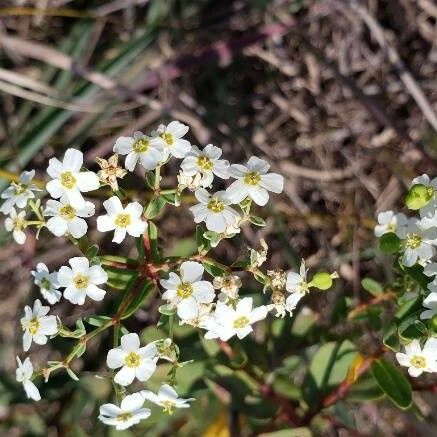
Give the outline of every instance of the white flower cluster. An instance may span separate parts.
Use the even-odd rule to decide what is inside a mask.
[[[394,234],[398,249],[401,253],[400,262],[407,268],[418,265],[423,267],[423,273],[431,279],[424,291],[427,294],[423,301],[424,310],[420,315],[420,320],[429,320],[437,315],[437,264],[435,258],[437,243],[437,178],[431,179],[428,175],[424,174],[412,180],[409,194],[406,199],[407,206],[411,209],[419,211],[419,216],[408,218],[402,213],[396,213],[391,210],[379,213],[377,218],[378,222],[374,231],[377,237],[383,239]],[[401,365],[407,367],[410,375],[416,377],[425,372],[437,372],[437,338],[429,337],[425,342],[423,350],[419,341],[415,339],[405,346],[405,353],[397,353],[396,358]]]
[[[222,158],[222,149],[209,144],[203,149],[192,145],[184,137],[190,128],[176,120],[166,125],[161,125],[148,135],[136,131],[132,137],[120,137],[112,148],[115,154],[107,159],[96,158],[100,171],[96,173],[83,167],[83,153],[75,149],[66,150],[62,162],[56,158],[50,159],[47,172],[50,179],[44,186],[50,197],[43,206],[41,200],[45,194],[40,182],[32,183],[36,171],[23,172],[18,182],[14,182],[0,195],[5,200],[0,211],[6,215],[5,226],[18,244],[25,244],[27,229],[33,226],[37,229],[36,238],[44,227],[56,237],[68,237],[85,255],[73,257],[55,271],[50,271],[44,263],[38,263],[32,274],[43,299],[53,306],[63,298],[76,305],[82,305],[88,300],[101,301],[105,298],[108,275],[101,264],[103,257],[88,253],[89,243],[87,237],[89,219],[95,215],[97,205],[84,197],[103,186],[110,190],[102,205],[106,212],[96,218],[96,227],[99,232],[112,234],[114,243],[121,244],[128,237],[147,237],[149,208],[156,199],[169,193],[179,199],[184,188],[193,191],[198,203],[190,207],[195,223],[204,222],[207,230],[202,230],[204,240],[209,240],[210,247],[215,247],[222,238],[229,238],[240,232],[240,227],[247,221],[261,226],[264,220],[251,214],[252,202],[259,206],[267,205],[269,192],[282,193],[284,183],[282,175],[269,172],[269,163],[257,157],[251,157],[245,165],[233,164]],[[142,266],[141,275],[146,275],[163,289],[161,312],[172,317],[176,313],[182,323],[206,330],[205,338],[226,341],[235,336],[242,339],[252,332],[254,323],[265,318],[270,310],[276,310],[277,315],[292,314],[298,302],[314,284],[307,282],[305,264],[301,266],[300,273],[277,271],[271,277],[260,270],[267,257],[267,246],[262,239],[260,251],[251,249],[249,262],[241,268],[227,267],[211,277],[211,281],[205,280],[204,254],[199,247],[199,257],[154,265],[151,261]],[[65,361],[49,362],[47,367],[35,372],[28,356],[22,363],[18,356],[17,381],[22,383],[28,397],[39,401],[40,394],[33,380],[40,375],[47,380],[53,370],[64,368],[73,379],[77,378],[68,366],[71,359],[82,354],[88,337],[120,323],[120,314],[116,313],[112,318],[104,316],[103,326],[87,333],[82,320],[78,321],[75,331],[70,331],[56,315],[49,315],[50,309],[37,298],[32,307],[26,306],[22,322],[24,351],[28,352],[33,342],[43,346],[49,338],[57,335],[79,339],[77,346]],[[120,341],[107,355],[107,365],[114,373],[114,383],[125,388],[136,381],[144,384],[154,374],[159,359],[170,361],[176,369],[184,364],[177,361],[178,349],[171,339],[160,340],[141,347],[139,334],[123,332]],[[100,407],[100,420],[121,430],[129,427],[150,416],[150,410],[142,405],[147,401],[154,403],[171,415],[176,408],[188,408],[191,399],[181,399],[170,384],[163,384],[156,394],[147,390],[125,395],[120,405],[106,404]],[[143,205],[137,201],[128,202],[117,181],[136,169],[139,164],[146,172],[147,182],[153,192],[149,204]],[[273,291],[271,305],[254,306],[254,298],[239,296],[242,280],[236,271],[246,271]],[[181,159],[177,189],[161,190],[160,169],[172,157]],[[215,179],[235,179],[225,190],[211,191]],[[119,167],[117,154],[124,155],[124,169]],[[170,272],[167,279],[160,278],[160,272]],[[170,271],[173,265],[178,268],[177,273]],[[174,199],[173,204],[178,206],[181,202]],[[152,183],[149,172],[154,172]]]

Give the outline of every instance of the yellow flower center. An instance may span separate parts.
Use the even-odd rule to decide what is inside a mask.
[[[249,172],[245,174],[244,178],[244,182],[246,185],[257,186],[259,183],[261,179],[261,177],[259,173],[257,172]]]
[[[36,318],[32,318],[31,320],[24,322],[22,326],[23,328],[23,330],[29,330],[29,332],[33,335],[35,335],[38,331],[40,327],[40,323],[38,319]]]
[[[118,415],[117,417],[117,421],[122,422],[126,422],[132,418],[133,417],[132,413],[126,412],[128,413],[123,413]]]
[[[417,249],[421,244],[422,243],[422,239],[420,235],[416,234],[408,234],[406,243],[406,247],[412,249]]]
[[[138,153],[141,153],[146,152],[149,148],[149,141],[146,139],[143,138],[138,140],[132,146],[134,151]]]
[[[129,367],[130,368],[135,368],[139,366],[141,362],[141,358],[139,354],[135,352],[131,351],[125,358],[125,365]]]
[[[244,328],[250,322],[248,318],[244,316],[240,317],[235,320],[234,321],[233,326],[235,329]]]
[[[396,230],[396,225],[392,223],[387,226],[387,231],[392,232],[394,233]]]
[[[88,287],[89,283],[89,277],[80,273],[73,278],[73,282],[76,288],[82,290]]]
[[[76,183],[76,179],[70,171],[65,171],[67,172],[63,172],[60,177],[61,184],[68,189],[72,189],[75,185]]]
[[[428,186],[430,187],[427,187],[427,193],[429,197],[430,198],[434,196],[435,190],[432,186]]]
[[[71,220],[76,217],[76,211],[71,205],[67,204],[68,205],[64,205],[59,211],[60,215],[65,218]]]
[[[173,134],[165,132],[160,135],[166,142],[168,146],[172,146],[174,142]]]
[[[130,215],[125,213],[120,213],[122,214],[118,214],[115,220],[115,225],[118,227],[124,228],[130,225],[131,223],[131,219]]]
[[[415,355],[410,359],[410,363],[413,367],[418,368],[425,368],[426,366],[426,359],[422,356]]]
[[[11,183],[15,190],[15,194],[18,195],[23,194],[27,189],[28,188],[27,185],[22,184],[14,182]]]
[[[206,156],[199,156],[197,159],[197,166],[203,170],[208,171],[212,169],[213,167],[213,163],[210,158],[209,158]]]
[[[188,298],[193,292],[193,288],[191,284],[189,283],[182,283],[178,286],[177,291],[177,296],[183,299]]]
[[[23,219],[18,217],[13,220],[13,228],[17,230],[21,230],[25,228],[26,228],[26,220]]]
[[[163,408],[163,412],[167,413],[170,415],[172,415],[174,413],[174,409],[175,405],[174,402],[173,402],[169,400],[164,400],[166,401],[162,401]]]
[[[207,209],[215,213],[219,213],[223,211],[225,207],[224,203],[217,199],[212,199],[208,202],[207,207]]]

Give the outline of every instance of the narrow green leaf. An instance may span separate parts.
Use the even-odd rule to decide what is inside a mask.
[[[381,284],[372,278],[367,277],[362,279],[361,284],[364,289],[373,295],[376,296],[382,293],[383,292],[383,288]]]

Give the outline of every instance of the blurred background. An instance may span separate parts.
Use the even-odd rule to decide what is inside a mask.
[[[271,251],[270,268],[297,268],[303,256],[308,266],[337,270],[341,277],[336,290],[318,299],[308,298],[308,310],[317,322],[320,335],[330,336],[327,329],[339,307],[367,299],[359,281],[366,275],[384,281],[389,264],[379,255],[373,235],[375,212],[400,206],[409,179],[424,172],[434,175],[437,156],[437,46],[437,6],[434,0],[319,0],[244,0],[226,1],[200,0],[1,0],[0,5],[0,187],[2,191],[20,170],[35,168],[38,179],[44,179],[48,159],[72,146],[82,149],[89,167],[96,171],[95,156],[108,157],[116,138],[139,130],[148,132],[161,123],[177,119],[190,126],[190,142],[203,146],[210,143],[223,148],[225,158],[238,163],[253,155],[269,159],[273,170],[285,175],[285,193],[276,197],[262,213],[268,222],[264,229],[245,228],[242,237],[250,247],[257,247],[260,238],[267,239]],[[42,393],[47,400],[36,404],[26,403],[24,394],[15,381],[15,355],[21,351],[21,334],[18,323],[24,305],[39,295],[32,285],[30,272],[40,260],[54,270],[77,252],[74,247],[43,232],[38,242],[31,234],[23,247],[14,244],[3,228],[0,232],[0,435],[11,436],[84,436],[116,434],[96,422],[96,409],[110,395],[111,385],[91,375],[104,366],[101,362],[108,340],[90,345],[86,361],[75,364],[85,375],[78,384],[61,374],[53,377]],[[187,435],[228,436],[231,419],[247,423],[246,406],[226,408],[223,388],[208,382],[208,360],[181,370],[181,388],[184,393],[198,392],[199,399],[188,412],[169,418],[158,413],[146,426],[117,435]],[[400,413],[388,404],[366,404],[344,409],[361,433],[329,423],[320,435],[433,435],[432,414],[426,424],[411,413]],[[195,249],[192,218],[185,207],[169,210],[160,217],[161,242],[168,254],[191,254]],[[157,316],[142,310],[127,328],[142,332],[144,341],[161,337],[153,326]],[[38,364],[67,352],[65,342],[56,340],[49,346],[32,350],[32,360]],[[96,310],[90,303],[80,310],[63,302],[55,309],[67,324]],[[241,240],[237,244],[226,241],[216,250],[216,257],[226,263],[245,252]],[[177,331],[185,359],[201,357],[189,331]],[[271,432],[274,413],[268,412],[246,436]],[[179,163],[175,160],[165,169],[164,184],[174,185]],[[142,200],[138,177],[133,175],[123,181]],[[381,339],[363,330],[362,339],[369,348],[376,348]],[[117,254],[110,242],[94,232],[95,241],[111,253]],[[420,400],[424,417],[435,407],[425,395]],[[119,250],[124,256],[135,252],[128,243]],[[305,430],[293,435],[289,430],[280,436],[307,435]],[[334,326],[335,333],[347,328]]]

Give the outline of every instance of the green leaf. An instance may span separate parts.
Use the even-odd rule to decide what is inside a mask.
[[[159,213],[167,203],[164,197],[162,196],[158,196],[151,199],[145,210],[145,215],[147,219],[152,219],[158,215]]]
[[[395,323],[392,323],[385,331],[383,337],[383,344],[394,352],[397,353],[400,349],[400,344],[398,335],[397,331],[397,327]]]
[[[262,227],[266,225],[266,223],[264,219],[260,217],[252,215],[250,215],[249,218],[252,224]]]
[[[155,171],[147,171],[145,174],[146,184],[147,182],[148,187],[152,189],[153,191],[155,188],[155,183],[156,175]]]
[[[423,311],[421,310],[415,313],[414,313],[402,320],[402,321],[398,328],[398,332],[401,339],[408,340],[420,338],[427,334],[427,327],[424,323],[419,320],[420,314]]]
[[[196,239],[197,249],[199,254],[205,254],[211,249],[211,245],[208,239],[205,238],[204,235],[205,232],[201,225],[197,225],[196,228]]]
[[[380,388],[371,372],[366,372],[357,379],[354,383],[349,391],[347,395],[347,399],[354,401],[366,401],[375,400],[379,399],[384,396],[384,392]]]
[[[108,273],[108,278],[107,285],[115,289],[122,290],[126,290],[132,283],[138,275],[138,271],[130,269],[118,268],[110,266],[103,265],[104,270]]]
[[[93,326],[99,327],[106,323],[107,321],[111,320],[111,317],[102,315],[94,315],[92,316],[86,317],[85,320],[87,323]]]
[[[176,192],[176,189],[174,193],[166,193],[161,195],[161,196],[167,203],[175,206],[179,206],[181,202],[181,198],[179,193]]]
[[[427,289],[428,284],[432,279],[432,277],[429,277],[423,273],[424,271],[424,267],[418,264],[416,264],[410,267],[407,267],[400,263],[400,266],[403,271],[411,278],[416,282],[419,284],[422,289]]]
[[[393,233],[385,233],[380,237],[379,242],[380,246],[380,250],[385,253],[394,253],[399,252],[399,251],[401,247],[401,240]]]
[[[425,206],[430,201],[433,196],[433,191],[428,189],[427,187],[421,184],[414,184],[410,189],[406,196],[405,201],[407,207],[412,210],[417,210]]]
[[[97,256],[99,250],[99,246],[95,244],[88,247],[85,253],[85,257],[87,257],[90,261]]]
[[[201,262],[207,272],[212,276],[215,277],[219,276],[223,276],[226,274],[226,270],[217,264],[206,260],[205,260]]]
[[[362,279],[361,284],[363,288],[371,294],[375,296],[379,295],[383,292],[383,288],[381,284],[372,278],[367,277]]]
[[[325,290],[329,289],[332,285],[333,281],[330,274],[326,272],[319,272],[314,275],[314,276],[311,281],[310,285],[311,285],[321,290]]]
[[[129,317],[137,311],[143,304],[150,291],[155,287],[152,281],[147,280],[142,286],[140,286],[134,298],[125,311],[121,317],[121,319],[125,319]]]
[[[161,254],[159,249],[158,238],[158,229],[156,225],[151,221],[148,221],[148,232],[150,244],[150,251],[153,263],[157,263],[161,261]]]
[[[399,369],[383,359],[379,359],[374,361],[371,366],[371,371],[379,386],[383,391],[392,401],[397,406],[402,409],[406,409],[410,407],[412,403],[412,389],[410,383],[401,372]]]
[[[408,300],[403,304],[401,305],[395,314],[395,319],[399,321],[400,321],[406,318],[412,314],[422,309],[422,297],[419,295]]]

